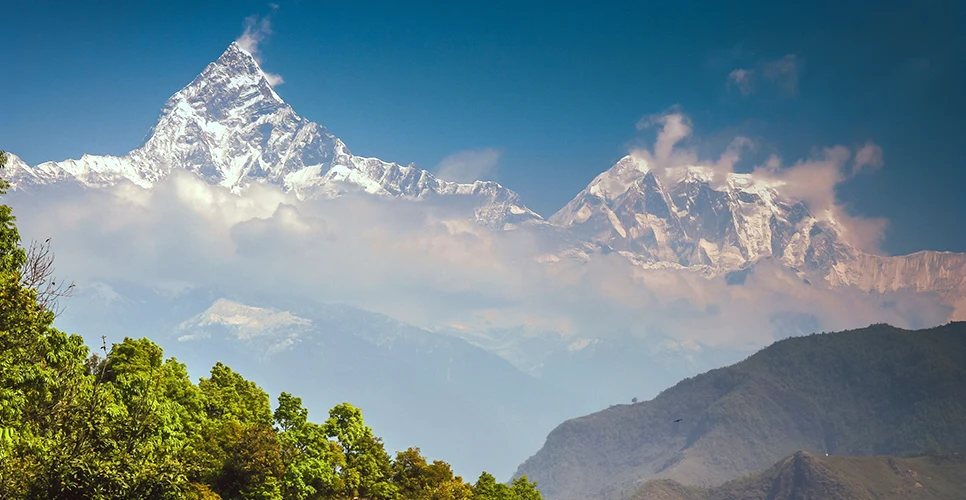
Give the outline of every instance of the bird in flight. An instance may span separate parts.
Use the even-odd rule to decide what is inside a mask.
[[[683,420],[683,418],[679,418],[673,421],[675,423],[679,422]]]

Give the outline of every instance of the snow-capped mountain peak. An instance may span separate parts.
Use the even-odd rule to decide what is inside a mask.
[[[254,182],[274,184],[302,198],[335,197],[354,192],[414,199],[435,198],[467,199],[476,206],[475,215],[478,222],[501,229],[542,218],[524,206],[517,194],[494,182],[462,184],[441,180],[425,170],[352,154],[344,143],[322,126],[298,115],[273,89],[269,79],[254,57],[235,42],[216,61],[210,64],[190,83],[166,101],[156,122],[139,147],[122,157],[85,155],[78,160],[44,163],[31,168],[20,162],[12,164],[6,175],[15,189],[61,182],[78,182],[86,186],[103,187],[125,180],[148,189],[176,169],[190,170],[210,183],[236,190]]]
[[[643,267],[692,269],[710,277],[721,276],[753,266],[760,261],[776,260],[802,276],[811,275],[832,287],[853,286],[864,290],[880,292],[904,290],[919,292],[938,292],[953,309],[952,319],[966,319],[966,254],[922,252],[906,256],[876,256],[860,251],[843,237],[848,232],[831,213],[813,213],[805,202],[785,195],[782,181],[744,173],[721,173],[708,166],[686,166],[656,171],[641,159],[626,156],[600,175],[547,222],[566,228],[577,237],[577,247],[563,250],[582,259],[594,252],[618,251],[632,262]]]
[[[707,166],[684,166],[658,172],[649,168],[644,160],[626,156],[597,178],[548,221],[568,228],[595,245],[632,254],[638,262],[704,267],[718,273],[734,270],[765,257],[778,258],[790,267],[830,269],[834,264],[852,255],[854,251],[838,239],[831,224],[814,216],[803,202],[785,199],[775,183],[746,174],[719,173]]]

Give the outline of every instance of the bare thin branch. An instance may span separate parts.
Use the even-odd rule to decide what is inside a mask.
[[[27,249],[27,258],[21,270],[21,281],[23,285],[36,291],[38,304],[42,307],[59,315],[62,311],[59,304],[59,300],[72,294],[75,286],[74,282],[69,282],[57,280],[54,275],[54,254],[51,249],[49,237],[43,242],[33,241]]]

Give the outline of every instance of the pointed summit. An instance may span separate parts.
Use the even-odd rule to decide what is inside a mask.
[[[226,50],[215,63],[222,62],[227,59],[234,59],[236,58],[247,59],[253,62],[257,65],[257,61],[251,52],[241,47],[241,46],[237,41],[233,41]]]
[[[236,42],[232,42],[222,55],[214,62],[209,64],[192,82],[175,94],[166,102],[155,125],[140,148],[131,153],[167,172],[174,168],[183,168],[197,173],[211,183],[235,188],[257,178],[283,184],[284,175],[311,165],[329,162],[334,155],[335,138],[322,127],[299,116],[275,92],[266,73],[261,69],[255,57]]]
[[[254,182],[273,184],[300,197],[336,197],[352,192],[406,198],[471,199],[477,221],[493,228],[512,228],[519,224],[542,218],[524,206],[516,193],[494,182],[459,184],[438,179],[432,174],[415,166],[403,167],[395,163],[352,155],[345,144],[320,125],[300,116],[276,94],[272,87],[273,76],[264,72],[253,54],[237,42],[233,42],[189,84],[169,98],[141,145],[123,157],[85,155],[78,161],[50,162],[31,168],[18,165],[11,179],[15,186],[40,185],[73,180],[87,186],[108,187],[124,179],[147,189],[178,169],[196,173],[207,182],[238,190]]]
[[[169,104],[180,97],[205,99],[205,104],[220,107],[238,104],[237,98],[260,97],[283,105],[282,100],[275,92],[267,75],[261,68],[256,58],[236,42],[232,42],[229,46],[215,62],[211,63],[188,85],[169,100]]]

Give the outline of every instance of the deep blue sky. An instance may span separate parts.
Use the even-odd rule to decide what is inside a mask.
[[[966,210],[966,9],[963,1],[799,2],[792,7],[778,2],[591,2],[579,7],[532,3],[454,2],[451,6],[397,3],[281,1],[271,21],[275,33],[261,45],[264,68],[285,78],[276,91],[302,115],[327,126],[356,153],[432,169],[443,157],[461,150],[493,147],[503,152],[495,178],[521,194],[528,205],[548,217],[642,137],[634,125],[641,117],[677,105],[693,119],[699,146],[716,156],[733,135],[742,134],[760,141],[760,158],[777,151],[786,161],[806,155],[811,148],[839,144],[854,147],[871,140],[883,147],[885,168],[842,184],[838,194],[857,213],[891,220],[885,250],[893,254],[924,249],[966,251],[962,217]],[[138,144],[167,98],[187,83],[239,36],[246,16],[269,14],[268,1],[194,2],[60,2],[37,0],[6,5],[0,56],[6,73],[0,80],[0,147],[22,156],[30,164],[91,154],[123,154]],[[761,76],[769,62],[792,53],[798,62],[797,96],[763,79],[748,97],[726,84],[730,71],[753,67]]]

